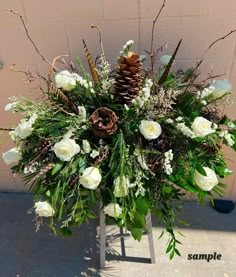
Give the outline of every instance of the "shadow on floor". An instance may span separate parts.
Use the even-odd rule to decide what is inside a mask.
[[[65,277],[88,276],[117,276],[115,269],[107,267],[106,272],[101,275],[99,268],[98,220],[91,221],[90,224],[83,224],[75,233],[73,237],[63,239],[49,234],[48,226],[44,226],[36,234],[32,215],[28,215],[27,211],[33,206],[31,194],[15,193],[0,193],[0,220],[1,224],[0,231],[0,277],[11,277],[15,276],[20,277]],[[229,214],[221,214],[211,208],[209,205],[203,208],[198,206],[192,202],[186,202],[184,210],[183,219],[190,223],[190,228],[236,232],[236,210]],[[135,263],[140,262],[144,263],[149,262],[149,259],[144,258],[126,257],[124,247],[120,253],[114,250],[113,245],[120,243],[120,238],[117,234],[117,228],[109,228],[107,235],[107,260],[126,261],[131,261]],[[154,219],[154,226],[157,224]]]

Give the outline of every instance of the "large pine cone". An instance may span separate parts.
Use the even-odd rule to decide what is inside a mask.
[[[142,81],[143,79],[141,73],[142,67],[142,63],[140,59],[140,55],[136,54],[132,52],[128,52],[128,57],[122,56],[121,55],[118,61],[120,67],[116,69],[115,86],[114,97],[114,101],[117,103],[126,104],[130,104],[138,95],[142,85]]]
[[[117,124],[118,118],[115,113],[112,110],[105,107],[100,107],[92,113],[89,120],[92,128],[92,130],[95,135],[96,136],[100,138],[107,138],[117,130]]]

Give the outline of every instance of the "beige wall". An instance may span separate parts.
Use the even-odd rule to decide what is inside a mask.
[[[79,54],[84,60],[84,55],[81,42],[82,38],[85,39],[94,57],[99,53],[98,35],[95,31],[90,29],[90,25],[95,24],[99,25],[102,30],[105,50],[108,59],[114,64],[117,56],[122,46],[127,40],[132,39],[136,42],[136,51],[142,51],[150,48],[150,33],[152,22],[162,2],[161,0],[85,0],[70,0],[66,1],[58,0],[0,0],[0,60],[4,61],[4,66],[0,73],[0,127],[8,126],[18,121],[17,116],[4,112],[4,106],[8,102],[7,97],[11,95],[29,95],[36,96],[37,92],[32,85],[25,85],[22,81],[24,76],[10,71],[11,64],[16,64],[18,68],[38,70],[42,73],[47,73],[47,66],[36,53],[26,36],[18,18],[9,13],[4,9],[13,9],[23,15],[27,23],[31,36],[47,58],[52,60],[54,56],[68,53],[73,59]],[[185,68],[193,64],[200,56],[211,42],[217,38],[236,28],[236,0],[223,1],[217,0],[167,0],[166,7],[156,26],[155,44],[160,46],[168,41],[168,48],[163,51],[171,54],[179,39],[183,37],[183,43],[179,52],[175,67],[181,66]],[[236,52],[236,34],[221,42],[209,53],[202,67],[202,77],[212,70],[217,74],[225,73],[225,77],[230,79],[233,84],[236,92],[236,64],[235,60]],[[0,161],[0,174],[1,178],[0,189],[11,190],[20,190],[24,189],[23,185],[12,177],[9,168]],[[226,197],[236,198],[235,174],[227,180],[229,185]],[[2,134],[0,141],[0,151],[3,152],[11,146],[7,134]],[[227,149],[226,154],[230,161],[229,168],[235,169],[236,155]],[[227,112],[232,116],[236,117],[235,105],[227,108]]]

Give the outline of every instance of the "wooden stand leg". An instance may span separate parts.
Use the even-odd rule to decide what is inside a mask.
[[[105,268],[106,250],[106,242],[105,225],[105,215],[103,210],[103,206],[101,202],[100,203],[99,221],[100,225],[100,268],[103,269]]]
[[[153,239],[152,226],[151,213],[149,212],[146,217],[146,224],[148,235],[149,251],[150,253],[151,263],[154,264],[156,263],[155,255],[155,251],[154,246]]]

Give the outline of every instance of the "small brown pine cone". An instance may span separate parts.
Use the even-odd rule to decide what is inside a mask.
[[[95,135],[96,136],[100,138],[107,138],[117,130],[117,126],[118,118],[115,113],[110,109],[105,107],[101,107],[94,111],[90,117],[90,122],[92,130]]]

